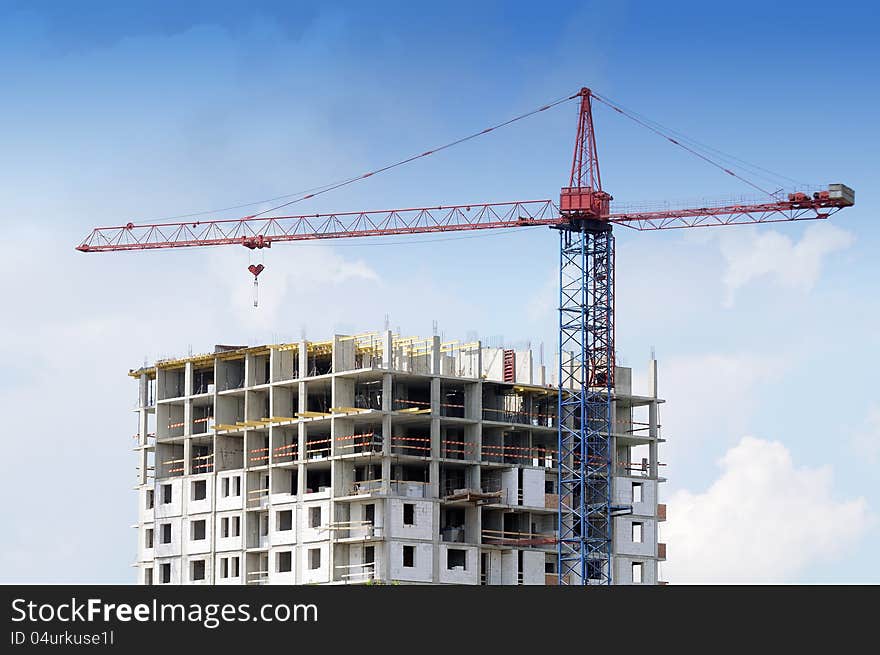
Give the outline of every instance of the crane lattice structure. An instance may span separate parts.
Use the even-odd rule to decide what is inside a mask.
[[[611,554],[614,515],[626,509],[612,505],[613,454],[612,425],[615,362],[614,329],[614,225],[642,231],[825,219],[854,202],[854,192],[844,184],[831,184],[814,192],[769,192],[587,88],[528,113],[446,145],[371,172],[326,187],[260,213],[239,218],[145,223],[95,228],[76,249],[83,252],[109,252],[240,244],[255,251],[288,241],[366,237],[549,225],[560,233],[558,424],[559,472],[558,578],[560,584],[611,584],[613,577]],[[579,100],[577,131],[569,184],[561,189],[559,205],[550,200],[538,200],[303,215],[267,215],[279,209],[434,153],[570,100]],[[593,98],[769,196],[763,202],[731,203],[650,211],[612,211],[612,196],[603,190],[592,117]],[[255,280],[264,266],[249,266]]]

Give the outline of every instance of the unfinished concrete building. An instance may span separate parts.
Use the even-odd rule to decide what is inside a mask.
[[[558,519],[557,400],[554,376],[547,376],[529,350],[517,351],[429,339],[404,338],[388,333],[242,348],[218,346],[212,354],[162,361],[129,373],[139,381],[137,451],[138,461],[137,580],[143,584],[345,584],[381,582],[489,585],[556,584]],[[633,395],[630,369],[618,367],[616,375],[613,502],[628,509],[614,519],[612,567],[615,584],[660,584],[659,563],[665,559],[665,545],[658,542],[658,524],[665,519],[665,505],[658,504],[659,405],[656,362],[651,362],[647,394]]]

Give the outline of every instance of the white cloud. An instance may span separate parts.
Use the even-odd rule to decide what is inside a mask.
[[[833,559],[854,545],[867,529],[872,519],[864,497],[839,501],[832,497],[832,475],[829,467],[813,468],[795,466],[788,449],[780,442],[745,437],[719,460],[721,474],[704,493],[677,491],[669,500],[669,520],[663,527],[663,539],[669,543],[669,561],[665,563],[663,575],[672,583],[777,583],[793,581],[812,564]]]
[[[333,250],[332,246],[310,245],[296,248],[294,244],[288,248],[251,255],[252,263],[263,263],[266,269],[259,276],[259,311],[239,311],[239,319],[248,328],[284,323],[298,313],[302,315],[304,307],[313,307],[325,303],[328,297],[346,299],[346,304],[361,304],[353,301],[365,296],[358,283],[372,283],[374,288],[380,280],[379,275],[361,259],[347,259]],[[252,305],[254,297],[253,277],[247,270],[248,258],[246,252],[214,251],[212,263],[213,275],[227,286],[231,307],[245,309]]]
[[[358,258],[339,255],[331,247],[292,248],[267,256],[263,302],[257,311],[251,305],[251,276],[247,271],[248,255],[244,248],[215,254],[202,251],[151,253],[148,261],[139,253],[85,256],[41,227],[23,226],[10,235],[10,243],[42,243],[39,266],[33,266],[33,253],[13,245],[1,249],[0,292],[13,320],[0,323],[0,353],[6,374],[0,382],[0,407],[10,439],[8,456],[0,464],[0,479],[7,497],[27,489],[27,504],[7,503],[0,512],[2,524],[9,527],[9,537],[0,552],[2,582],[131,582],[133,543],[130,529],[134,508],[129,490],[135,482],[130,436],[135,429],[132,407],[137,387],[126,377],[126,370],[159,356],[183,356],[189,343],[196,352],[209,351],[213,343],[246,343],[248,334],[265,343],[274,329],[296,339],[300,327],[308,323],[316,335],[326,336],[333,322],[356,317],[355,310],[364,313],[379,292],[370,290],[382,284],[374,270]],[[82,528],[84,512],[106,516],[99,541]],[[76,494],[66,493],[62,486],[70,482],[70,471],[76,471]],[[62,551],[55,547],[58,533],[66,535]],[[53,521],[35,521],[32,517],[52,515]],[[324,295],[346,301],[327,303]]]
[[[748,430],[761,397],[762,386],[778,382],[790,365],[790,356],[736,352],[732,353],[713,353],[673,357],[659,362],[659,396],[667,401],[661,408],[662,433],[668,440],[662,447],[662,460],[670,466],[666,473],[677,479],[690,468],[692,473],[708,455],[707,450],[725,442],[729,445]],[[648,383],[646,371],[638,369],[634,381],[634,390],[638,393],[647,393]]]
[[[776,231],[752,231],[731,235],[726,233],[720,238],[721,251],[726,263],[723,279],[726,294],[724,304],[728,307],[732,306],[736,292],[754,280],[768,278],[783,288],[802,292],[810,290],[815,284],[821,271],[824,258],[829,254],[848,248],[854,241],[854,235],[830,223],[819,223],[808,227],[799,241],[794,241],[789,237]]]
[[[870,407],[864,423],[852,438],[852,443],[859,455],[865,458],[871,463],[876,463],[880,457],[880,404],[876,404]]]

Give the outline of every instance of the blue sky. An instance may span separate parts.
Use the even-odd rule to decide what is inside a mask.
[[[845,182],[856,189],[858,204],[829,223],[643,234],[618,229],[618,346],[624,361],[640,370],[653,345],[661,362],[670,521],[664,528],[671,555],[664,574],[672,581],[879,582],[872,559],[880,496],[872,479],[880,459],[880,406],[875,391],[880,352],[877,254],[878,46],[873,31],[880,13],[872,3],[672,3],[247,3],[0,2],[0,135],[4,315],[0,398],[11,455],[0,462],[4,494],[28,500],[0,506],[8,537],[0,547],[3,581],[127,582],[133,580],[134,455],[129,451],[135,389],[124,373],[147,358],[209,350],[215,342],[258,342],[381,328],[386,313],[404,332],[429,334],[435,318],[448,338],[468,333],[554,347],[557,241],[549,230],[535,229],[450,239],[420,238],[279,247],[265,253],[261,308],[251,308],[248,253],[228,250],[84,255],[72,249],[91,227],[217,208],[288,193],[344,178],[444,143],[587,86],[701,142],[806,183]],[[566,104],[491,135],[299,206],[310,212],[555,197],[565,183],[575,126],[575,106]],[[600,106],[595,114],[604,185],[619,201],[670,200],[749,194],[751,190]]]

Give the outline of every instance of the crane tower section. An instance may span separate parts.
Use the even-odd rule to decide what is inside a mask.
[[[614,383],[614,237],[608,220],[611,196],[602,190],[591,110],[591,91],[585,87],[581,92],[577,132],[569,186],[562,189],[560,196],[560,212],[566,221],[557,226],[560,234],[559,369],[559,474],[560,494],[558,566],[560,584],[610,584],[612,579],[611,551],[612,533],[611,481],[612,477],[611,402]]]

